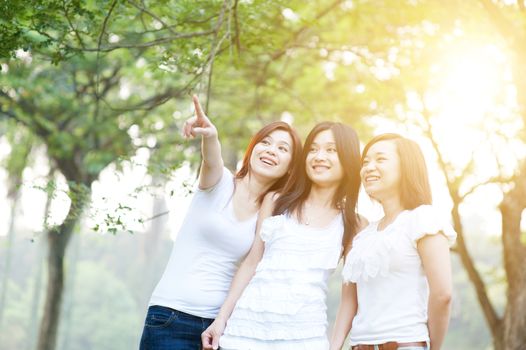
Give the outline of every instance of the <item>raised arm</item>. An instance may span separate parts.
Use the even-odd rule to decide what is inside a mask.
[[[449,247],[447,239],[443,234],[436,234],[434,235],[428,235],[419,240],[417,246],[419,254],[422,260],[424,269],[429,285],[428,320],[428,326],[430,338],[430,350],[440,350],[447,331],[450,315],[450,311],[452,287],[451,265]]]
[[[339,350],[341,349],[348,334],[351,328],[353,320],[357,311],[357,299],[356,284],[352,283],[342,283],[341,299],[333,329],[330,344],[330,350]]]
[[[193,95],[193,101],[195,109],[195,116],[190,118],[184,123],[183,130],[183,136],[186,138],[192,138],[197,136],[201,136],[202,144],[201,148],[202,154],[202,163],[200,168],[199,181],[199,188],[204,189],[214,186],[221,178],[223,171],[223,161],[221,153],[221,146],[218,137],[217,129],[204,113],[197,96]]]
[[[256,268],[262,257],[264,252],[264,243],[260,236],[260,231],[263,220],[271,215],[274,207],[275,193],[269,193],[265,196],[260,209],[256,226],[256,235],[252,247],[236,273],[234,277],[228,294],[217,316],[214,321],[201,335],[202,343],[204,349],[218,349],[219,339],[225,329],[227,321],[231,314],[237,301],[250,281],[255,272]]]

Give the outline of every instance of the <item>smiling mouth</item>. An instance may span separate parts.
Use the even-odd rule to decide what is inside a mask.
[[[311,167],[313,168],[312,169],[316,171],[322,171],[329,170],[330,168],[329,166],[323,165],[315,165]]]
[[[372,176],[367,176],[365,179],[365,181],[366,183],[375,182],[379,180],[381,178],[378,176],[374,176],[370,175]]]
[[[259,157],[260,161],[267,165],[272,166],[278,165],[277,164],[277,162],[272,159],[271,159],[267,157]]]

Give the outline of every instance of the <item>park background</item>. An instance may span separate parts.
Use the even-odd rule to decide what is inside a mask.
[[[218,128],[226,165],[234,170],[251,135],[265,123],[280,119],[292,123],[304,137],[314,124],[325,119],[348,123],[357,130],[363,143],[379,132],[394,131],[416,140],[426,153],[436,203],[460,235],[453,249],[454,296],[451,322],[444,349],[526,349],[526,224],[521,220],[526,203],[526,64],[526,8],[523,0],[366,1],[150,0],[14,0],[0,2],[0,348],[37,350],[136,349],[139,340],[149,297],[163,270],[187,204],[191,197],[200,156],[198,140],[182,140],[181,125],[192,114],[190,94],[198,93],[208,114]],[[338,304],[340,285],[338,272],[331,279],[328,303],[331,323]],[[372,220],[381,216],[378,207],[362,198],[358,210]]]

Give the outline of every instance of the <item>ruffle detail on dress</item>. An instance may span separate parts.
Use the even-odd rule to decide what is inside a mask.
[[[235,312],[235,317],[231,318],[228,322],[233,323],[240,320],[253,322],[257,324],[261,323],[266,325],[273,324],[279,325],[285,328],[292,324],[308,324],[315,323],[323,326],[327,325],[326,308],[307,311],[303,310],[299,318],[296,313],[291,318],[291,314],[286,314],[255,312],[249,309],[237,308]]]
[[[295,219],[285,215],[269,217],[263,221],[260,231],[261,237],[265,243],[265,251],[254,275],[237,302],[221,338],[220,345],[226,349],[253,350],[287,349],[294,350],[328,350],[328,341],[326,336],[327,320],[327,307],[325,303],[327,287],[327,278],[331,271],[337,267],[342,247],[343,226],[338,217],[327,227],[320,229],[299,225]]]
[[[324,326],[316,327],[293,327],[289,324],[285,326],[281,326],[280,328],[270,327],[258,328],[260,327],[248,327],[240,324],[240,325],[229,324],[228,331],[224,333],[226,335],[251,338],[262,340],[288,340],[305,339],[326,336],[326,330]]]
[[[285,215],[279,215],[273,216],[264,219],[261,225],[260,234],[261,238],[265,243],[271,240],[274,234],[274,232],[282,227],[286,219]]]
[[[253,339],[242,337],[234,337],[227,335],[223,335],[220,340],[220,346],[226,349],[245,350],[325,350],[329,349],[329,343],[326,336],[321,337],[297,340],[271,341],[260,341]]]
[[[410,212],[410,226],[409,233],[415,247],[418,240],[422,238],[426,235],[432,235],[442,232],[447,239],[450,246],[452,246],[455,242],[457,234],[456,233],[448,222],[436,209],[436,208],[430,205],[423,205],[416,208]]]
[[[265,270],[286,270],[291,271],[291,276],[296,271],[303,271],[313,269],[336,269],[340,258],[342,247],[343,226],[337,226],[333,224],[326,230],[310,229],[295,223],[293,219],[284,215],[279,215],[265,219],[262,224],[260,232],[261,237],[265,244],[265,253],[257,268],[257,272]]]
[[[303,284],[293,279],[286,281],[269,280],[256,274],[256,278],[248,285],[243,294],[236,304],[232,314],[228,321],[225,333],[235,337],[240,337],[264,340],[282,340],[311,338],[325,335],[327,325],[326,306],[325,301],[326,297],[325,288],[318,283],[314,284]]]
[[[271,270],[280,270],[299,271],[313,269],[335,269],[337,266],[340,258],[341,246],[325,250],[320,249],[315,252],[300,252],[290,251],[286,254],[284,253],[280,254],[276,252],[267,256],[259,263],[256,271],[268,269]]]
[[[285,283],[289,284],[292,282],[296,284],[318,284],[323,283],[319,281],[323,281],[329,276],[332,269],[330,270],[319,268],[321,269],[298,270],[294,270],[291,274],[291,271],[287,270],[271,270],[261,269],[257,270],[257,279],[268,281],[267,283]]]
[[[325,310],[325,293],[324,289],[314,286],[304,285],[294,288],[287,288],[287,284],[275,284],[259,283],[248,286],[244,293],[236,304],[236,308],[246,309],[255,312],[267,312],[275,314],[290,315],[296,315],[300,310],[305,311],[314,307],[320,310]]]
[[[375,232],[376,223],[372,223],[364,231],[359,233],[353,241],[353,245],[346,258],[344,266],[342,270],[342,275],[344,282],[356,282],[360,279],[366,281],[379,275],[386,276],[389,271],[389,262],[390,258],[389,253],[392,247],[391,237],[394,235],[385,235],[386,231]]]

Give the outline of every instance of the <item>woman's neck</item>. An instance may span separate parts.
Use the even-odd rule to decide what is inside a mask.
[[[306,200],[309,204],[315,206],[332,208],[333,206],[334,195],[335,195],[337,188],[335,187],[324,187],[312,186],[310,190],[309,194]]]
[[[245,198],[251,201],[256,201],[260,198],[261,194],[265,193],[272,185],[274,183],[270,180],[265,181],[259,178],[259,177],[249,173],[244,177],[236,181],[239,187],[239,188],[243,190],[246,194]]]
[[[391,223],[404,209],[398,196],[393,196],[381,202],[383,209],[384,213],[384,217],[381,219],[380,223],[385,226]]]

